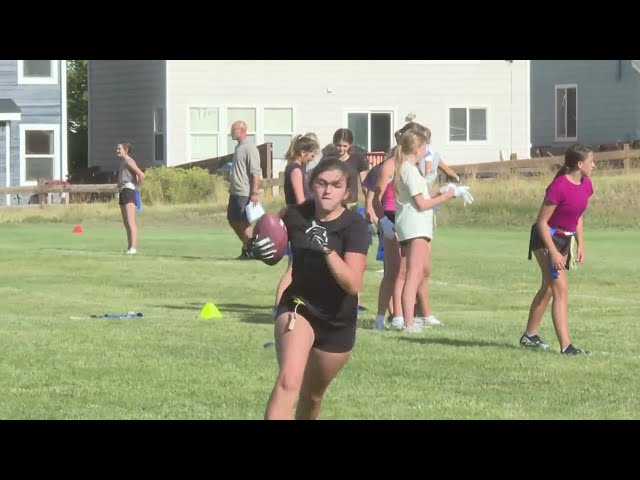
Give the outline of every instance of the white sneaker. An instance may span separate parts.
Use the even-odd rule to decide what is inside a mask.
[[[131,248],[129,249],[124,253],[128,255],[135,254],[137,253],[137,250],[135,248]]]
[[[424,326],[414,321],[414,323],[409,327],[403,327],[402,331],[406,333],[424,333]]]
[[[404,327],[404,318],[402,317],[394,317],[392,320],[391,327],[393,330],[402,331]]]
[[[431,315],[432,316],[424,317],[418,317],[420,321],[421,324],[425,326],[438,326],[442,325],[442,321],[441,323],[435,316]]]

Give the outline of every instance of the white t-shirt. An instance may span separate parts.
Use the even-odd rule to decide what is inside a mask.
[[[417,209],[413,197],[422,193],[426,198],[430,198],[427,181],[421,174],[417,166],[405,161],[402,165],[400,171],[401,181],[398,194],[396,197],[396,220],[395,225],[399,240],[403,241],[419,237],[424,237],[433,238],[433,209],[421,211]]]

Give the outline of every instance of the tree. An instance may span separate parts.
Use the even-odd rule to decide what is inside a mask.
[[[67,60],[67,104],[68,126],[68,146],[69,172],[72,173],[88,166],[88,91],[87,68],[87,60]]]

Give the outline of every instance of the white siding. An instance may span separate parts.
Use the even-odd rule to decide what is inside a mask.
[[[322,146],[330,143],[335,129],[346,126],[346,112],[350,110],[389,109],[395,112],[393,121],[395,130],[404,124],[406,115],[413,111],[416,120],[432,129],[432,142],[450,164],[456,164],[499,160],[501,149],[508,158],[510,150],[517,153],[519,158],[528,158],[530,145],[528,122],[529,112],[528,61],[515,61],[511,67],[505,60],[477,61],[354,61],[336,60],[292,61],[170,60],[167,69],[169,93],[168,99],[170,148],[168,154],[168,164],[173,165],[187,162],[188,122],[188,106],[230,107],[239,106],[291,106],[295,108],[294,131],[298,133],[313,131],[318,134]],[[486,106],[488,110],[488,141],[481,145],[448,143],[448,106],[467,106]]]
[[[133,152],[132,157],[143,167],[153,166],[153,107],[165,107],[165,60],[90,60],[88,64],[89,100],[89,166],[97,166],[111,170],[117,168],[119,160],[115,153],[115,146],[120,141],[128,141],[132,143]]]

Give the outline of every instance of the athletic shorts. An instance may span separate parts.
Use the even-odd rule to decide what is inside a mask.
[[[129,203],[131,203],[136,204],[135,191],[135,190],[128,188],[122,188],[119,192],[119,205],[123,206]]]
[[[340,326],[331,325],[315,316],[305,305],[299,305],[297,309],[297,313],[304,317],[310,324],[314,332],[315,339],[312,347],[322,351],[332,353],[343,353],[351,351],[355,344],[357,320],[345,324]],[[285,300],[284,295],[277,309],[276,318],[286,312],[294,312],[295,306],[292,296]]]
[[[570,251],[572,234],[568,236],[560,234],[555,234],[551,236],[554,244],[558,250],[563,256],[567,256],[567,260],[565,268],[569,268],[571,258]],[[537,224],[533,224],[531,228],[529,244],[528,259],[531,260],[533,251],[541,249],[547,249],[542,238],[539,233]]]
[[[245,208],[248,204],[251,198],[247,196],[242,196],[230,195],[228,204],[227,213],[227,221],[248,221],[246,215]]]

